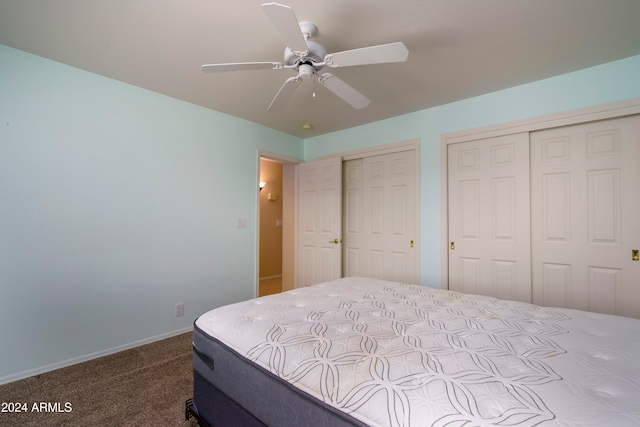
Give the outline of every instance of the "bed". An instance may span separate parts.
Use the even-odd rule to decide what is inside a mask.
[[[194,323],[193,344],[194,398],[188,409],[204,426],[265,426],[280,427],[321,426],[556,426],[640,426],[640,320],[573,310],[546,307],[413,285],[358,277],[351,277],[225,306],[203,314]]]

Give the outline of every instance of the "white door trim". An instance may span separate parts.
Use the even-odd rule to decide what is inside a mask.
[[[472,129],[443,134],[440,140],[440,172],[441,194],[440,202],[441,240],[441,287],[447,289],[448,285],[449,252],[448,231],[448,144],[468,141],[523,132],[529,132],[563,126],[613,118],[636,114],[640,114],[640,98],[605,104],[532,118]]]

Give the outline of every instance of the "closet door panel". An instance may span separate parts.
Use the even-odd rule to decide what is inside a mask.
[[[540,305],[547,306],[569,307],[572,305],[571,286],[571,265],[550,263],[542,263],[542,272],[541,283],[534,283],[534,288],[541,286],[543,290],[543,299],[537,303]]]
[[[640,178],[640,115],[539,131],[531,134],[532,257],[533,303],[636,317],[640,317],[640,261],[632,261],[632,250],[640,248],[640,199],[638,189]]]
[[[571,241],[571,175],[568,173],[560,173],[556,174],[546,174],[541,177],[542,192],[540,201],[542,212],[542,238],[544,241],[567,242]]]
[[[460,232],[460,237],[466,240],[480,240],[480,182],[477,178],[473,180],[466,180],[458,182],[459,192],[458,209],[457,216],[459,216]]]
[[[511,135],[448,145],[449,225],[450,248],[449,255],[449,289],[526,302],[531,302],[530,243],[529,176],[529,146],[528,133]]]
[[[418,283],[418,261],[415,249],[417,236],[416,199],[416,160],[414,150],[371,156],[345,161],[343,165],[344,187],[344,208],[343,262],[345,276],[362,276],[411,283]]]
[[[481,286],[480,273],[481,268],[480,264],[481,260],[477,258],[460,257],[457,261],[457,263],[454,267],[457,271],[458,275],[455,288],[454,290],[465,293],[474,294],[482,294],[483,290]]]
[[[415,250],[416,232],[416,184],[415,151],[410,150],[400,152],[363,158],[363,223],[362,248],[370,253],[363,258],[363,270],[367,276],[388,280],[412,283],[418,283],[417,269],[418,261]]]

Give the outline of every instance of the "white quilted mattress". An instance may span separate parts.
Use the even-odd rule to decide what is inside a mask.
[[[640,426],[640,320],[564,309],[549,308],[479,296],[363,278],[347,278],[222,307],[206,313],[196,321],[198,327],[246,357],[304,391],[372,426],[557,426]]]

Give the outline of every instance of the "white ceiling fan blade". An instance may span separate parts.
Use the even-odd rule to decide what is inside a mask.
[[[370,102],[370,100],[340,79],[329,73],[325,73],[318,77],[319,82],[354,108],[359,109],[366,107]]]
[[[234,63],[212,64],[208,64],[202,65],[201,70],[208,73],[228,72],[233,71],[255,70],[270,69],[279,69],[283,67],[283,64],[275,62],[245,62],[243,63]]]
[[[331,67],[341,67],[381,63],[400,62],[406,61],[408,57],[408,50],[402,42],[397,42],[388,44],[373,46],[329,54],[324,58],[327,65]]]
[[[278,3],[267,3],[262,4],[262,8],[278,31],[286,44],[289,48],[296,52],[304,52],[308,50],[304,36],[301,30],[297,19],[292,8]]]
[[[278,111],[283,110],[296,90],[298,86],[301,82],[301,79],[298,76],[287,79],[274,98],[268,108],[269,111]]]

